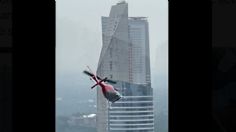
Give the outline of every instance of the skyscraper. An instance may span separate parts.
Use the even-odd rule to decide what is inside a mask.
[[[102,94],[101,89],[98,88],[97,95],[97,132],[109,132],[118,131],[127,132],[125,131],[133,132],[131,131],[153,132],[154,130],[153,96],[151,85],[150,68],[149,43],[148,26],[147,18],[143,17],[128,17],[128,4],[124,1],[112,6],[109,17],[102,17],[102,32],[103,44],[98,65],[97,74],[100,76],[109,78],[117,81],[117,85],[114,85],[124,97],[110,106]]]

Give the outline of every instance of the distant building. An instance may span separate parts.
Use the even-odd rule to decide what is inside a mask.
[[[96,114],[89,114],[91,115],[76,116],[74,116],[70,117],[70,119],[66,122],[71,126],[77,126],[90,127],[94,127],[95,129],[96,125]]]
[[[103,44],[98,66],[97,73],[100,76],[110,78],[117,81],[117,85],[113,85],[120,91],[123,96],[122,99],[109,106],[107,100],[103,96],[101,89],[98,88],[97,99],[97,132],[127,132],[125,131],[134,132],[153,132],[154,130],[153,96],[153,91],[151,87],[150,65],[148,25],[147,18],[143,17],[128,17],[128,4],[124,1],[112,6],[109,17],[102,17],[102,32]]]

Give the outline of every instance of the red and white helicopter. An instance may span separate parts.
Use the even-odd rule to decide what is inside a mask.
[[[88,66],[87,66],[89,70],[89,71],[84,70],[84,71],[82,72],[91,77],[90,80],[92,80],[92,79],[97,83],[91,87],[92,90],[95,86],[99,85],[102,89],[102,92],[105,98],[109,101],[113,103],[117,101],[122,97],[121,95],[116,88],[115,88],[111,85],[104,82],[107,82],[112,84],[116,84],[116,82],[112,80],[111,80],[106,77],[103,79],[100,77],[96,76],[96,74],[94,74]]]

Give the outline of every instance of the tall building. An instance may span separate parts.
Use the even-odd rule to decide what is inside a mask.
[[[117,85],[112,85],[119,90],[123,97],[123,98],[116,102],[110,106],[107,101],[103,96],[101,89],[98,88],[97,93],[97,132],[102,132],[153,132],[154,130],[153,96],[153,92],[151,86],[150,67],[149,44],[148,25],[147,18],[143,17],[128,17],[128,4],[124,1],[112,6],[110,13],[108,17],[102,17],[102,32],[103,44],[98,65],[97,75],[110,78],[117,81]]]

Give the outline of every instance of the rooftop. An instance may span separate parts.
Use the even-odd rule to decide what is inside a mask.
[[[121,4],[125,4],[127,2],[124,0],[122,0],[118,2],[117,5]]]
[[[130,20],[147,20],[147,17],[129,17]]]

